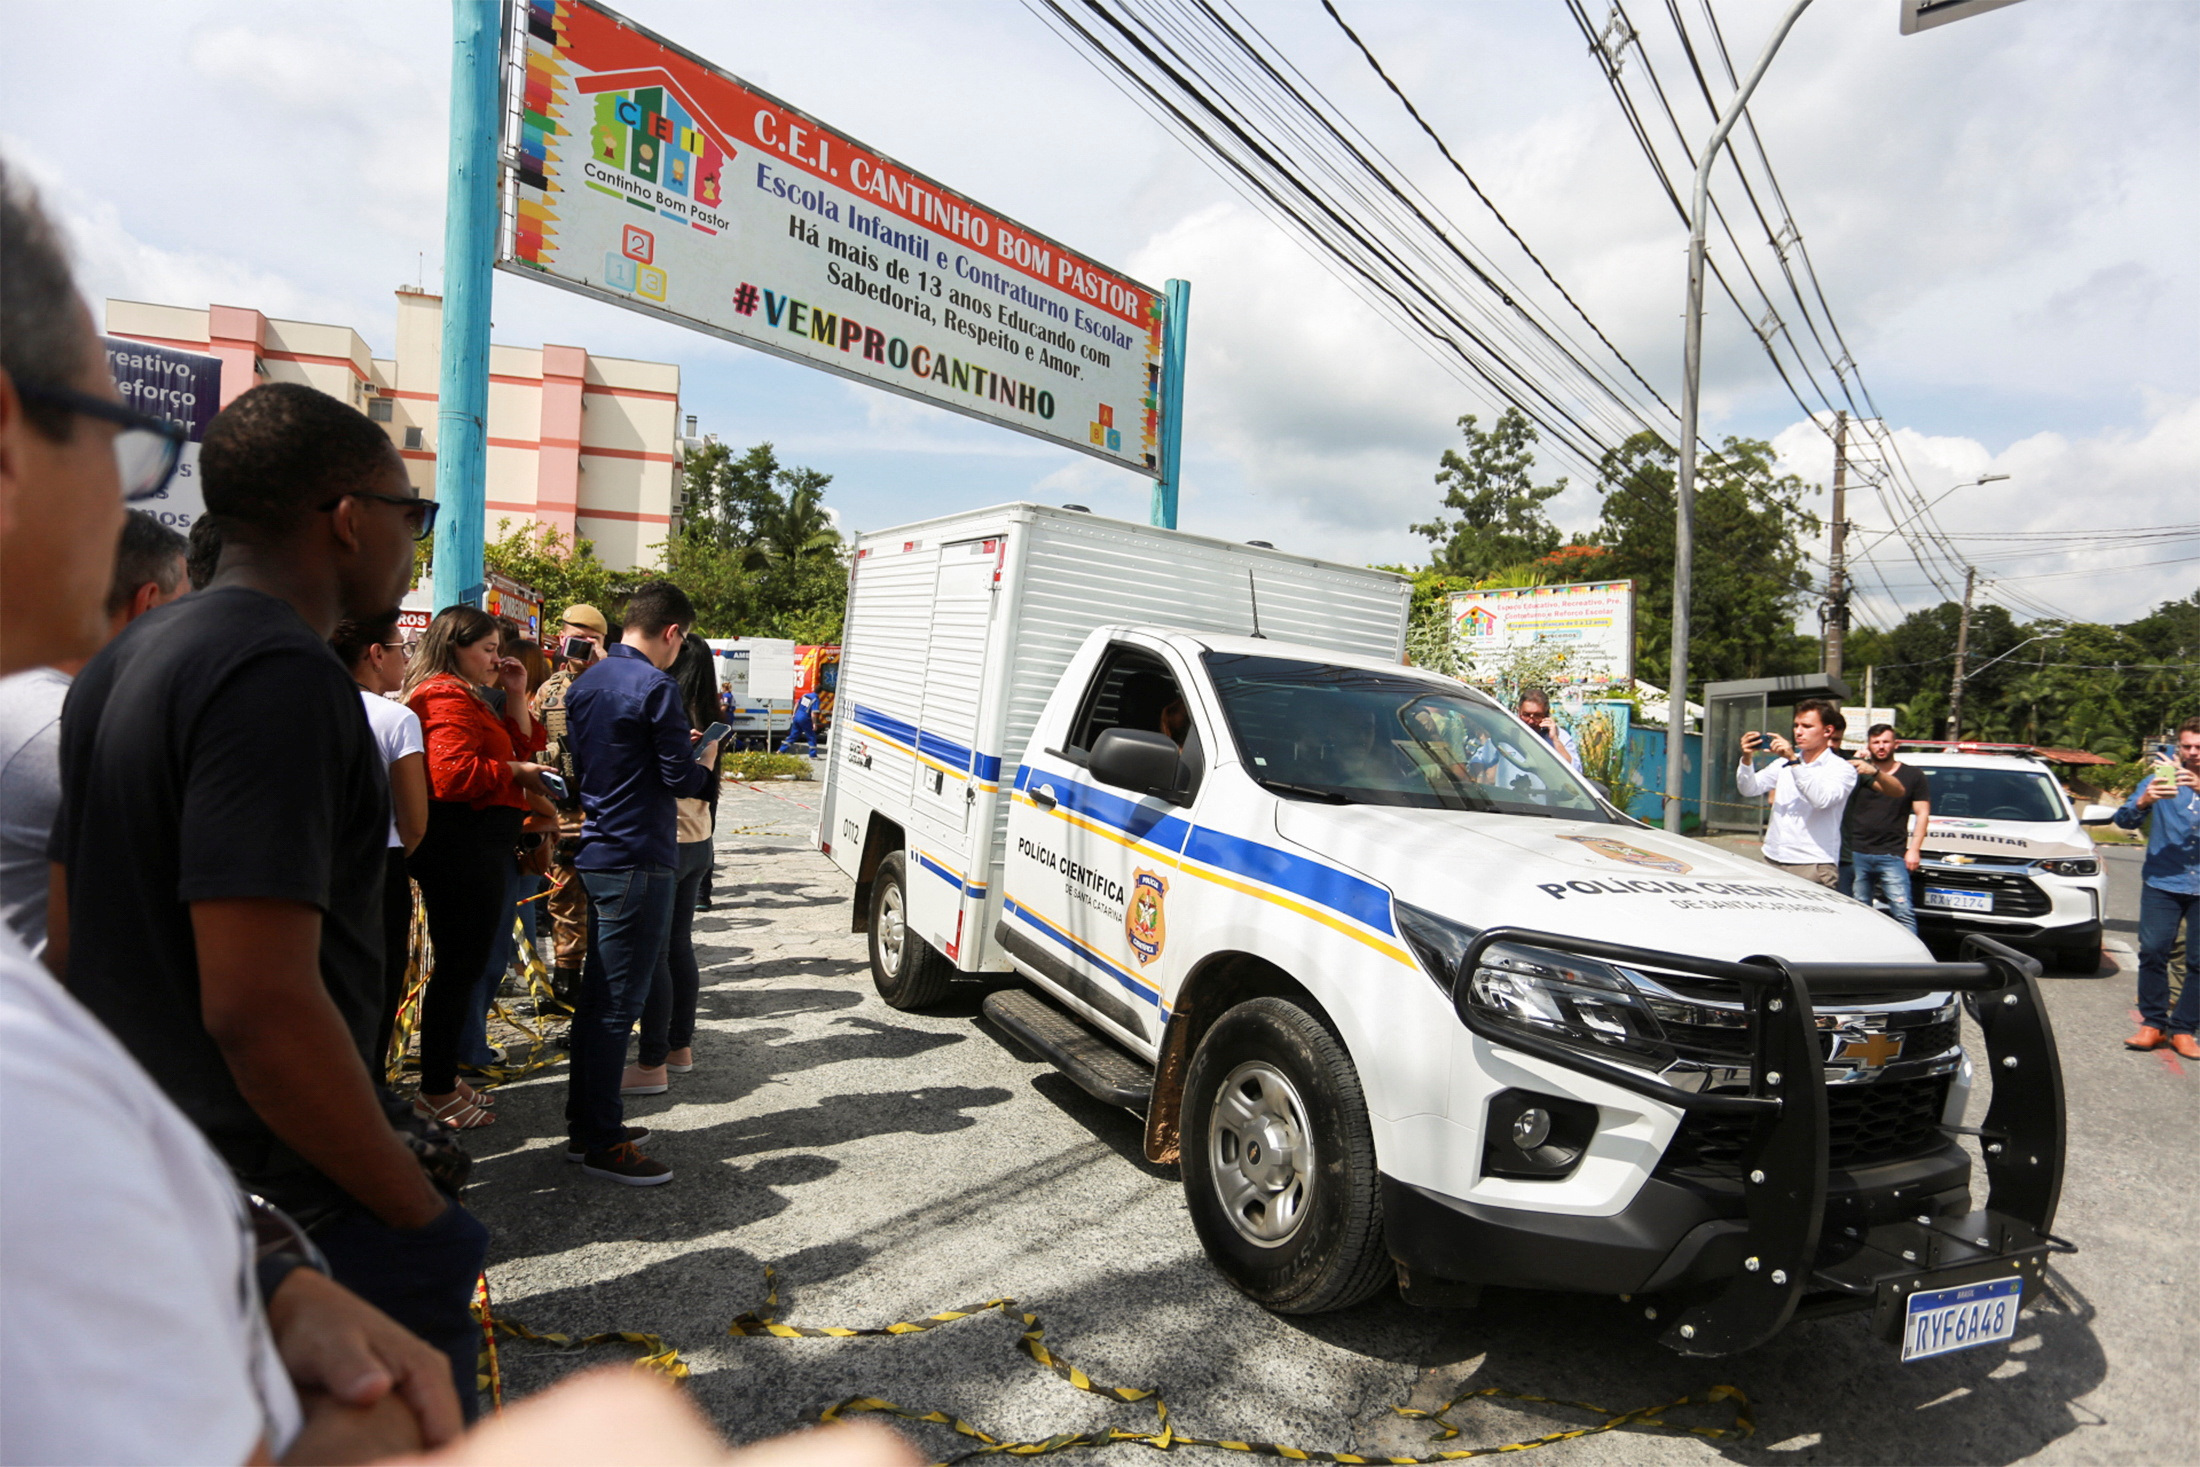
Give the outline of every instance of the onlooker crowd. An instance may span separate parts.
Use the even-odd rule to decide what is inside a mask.
[[[0,898],[0,1311],[0,1462],[370,1461],[439,1447],[438,1461],[723,1460],[708,1427],[672,1393],[617,1370],[548,1394],[468,1437],[479,1329],[468,1310],[489,1238],[454,1195],[466,1166],[453,1132],[492,1114],[454,1075],[459,1010],[477,988],[496,922],[508,919],[529,797],[544,790],[524,639],[468,607],[444,611],[416,652],[397,636],[397,607],[436,515],[383,430],[343,402],[295,384],[259,385],[233,399],[205,430],[199,468],[206,510],[187,541],[125,503],[159,494],[177,468],[182,432],[122,403],[58,238],[28,192],[0,165]],[[645,585],[598,688],[580,683],[583,802],[608,837],[577,862],[598,891],[595,980],[581,997],[590,1062],[586,1114],[615,1122],[626,1035],[667,953],[682,826],[672,803],[716,782],[665,674],[695,613],[676,587]],[[422,1095],[400,1100],[383,1085],[404,978],[410,876],[424,887],[439,958],[422,1027]],[[906,1467],[908,1451],[877,1431],[840,1431],[805,1453],[845,1467]],[[592,1171],[619,1145],[583,1125]]]

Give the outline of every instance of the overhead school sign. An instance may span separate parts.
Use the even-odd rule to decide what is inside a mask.
[[[531,0],[508,18],[507,51],[524,80],[509,95],[510,131],[519,141],[506,170],[499,266],[1156,474],[1162,336],[1156,291],[968,199],[588,0]]]

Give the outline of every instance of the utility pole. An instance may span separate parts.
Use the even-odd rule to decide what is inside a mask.
[[[1837,413],[1832,489],[1832,517],[1829,536],[1828,615],[1824,628],[1822,668],[1829,677],[1839,679],[1843,672],[1848,594],[1845,572],[1845,531],[1846,466],[1845,449],[1848,418],[1844,409]]]
[[[1977,573],[1975,567],[1966,566],[1966,587],[1960,619],[1951,692],[1948,726],[1948,739],[1955,740],[1960,739],[1960,722],[1965,684],[1968,633]]]
[[[1685,735],[1693,564],[1694,502],[1697,451],[1709,173],[1721,149],[1780,46],[1811,0],[1791,0],[1755,63],[1721,113],[1699,156],[1693,186],[1688,264],[1680,434],[1676,488],[1676,527],[1669,676],[1669,709],[1662,812],[1664,829],[1677,835],[1682,832],[1682,795],[1686,764]],[[1726,755],[1707,747],[1702,750],[1704,763]]]

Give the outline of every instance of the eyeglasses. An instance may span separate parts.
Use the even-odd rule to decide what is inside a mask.
[[[334,510],[347,497],[361,498],[398,506],[407,510],[407,519],[413,529],[416,539],[425,540],[432,535],[439,507],[437,501],[419,497],[403,497],[362,490],[353,490],[340,495],[316,507],[318,513]]]
[[[385,649],[398,650],[410,656],[415,644],[410,641],[399,641],[397,642],[387,642],[376,644]]]
[[[30,385],[18,387],[18,394],[27,401],[38,402],[116,425],[119,430],[112,443],[125,502],[137,503],[160,495],[174,476],[188,432],[183,426],[168,419],[141,413],[122,404],[67,388]]]

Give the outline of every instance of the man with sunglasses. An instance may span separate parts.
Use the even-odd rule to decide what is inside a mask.
[[[299,384],[271,383],[239,395],[205,430],[199,466],[207,508],[223,532],[220,566],[210,586],[125,629],[79,675],[61,723],[63,806],[51,850],[58,867],[48,953],[72,992],[101,1019],[211,1140],[246,1186],[305,1223],[338,1279],[446,1353],[459,1399],[471,1403],[476,1336],[467,1309],[487,1243],[483,1226],[439,1190],[386,1116],[371,1080],[383,985],[382,895],[390,814],[384,764],[349,675],[326,644],[339,619],[386,617],[401,601],[435,507],[412,492],[402,459],[379,427],[344,403]]]

